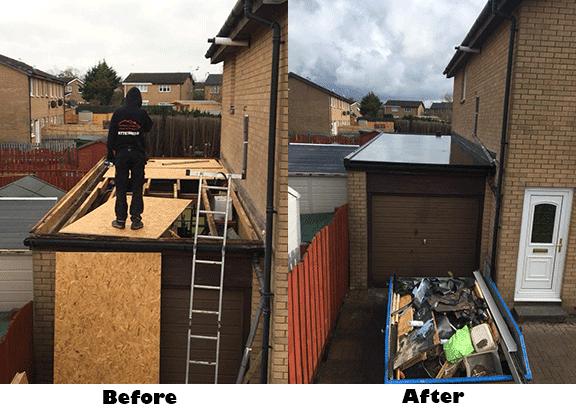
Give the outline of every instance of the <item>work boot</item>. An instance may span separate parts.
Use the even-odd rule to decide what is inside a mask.
[[[132,218],[131,229],[134,230],[138,230],[143,228],[144,226],[143,222],[142,222],[141,218],[134,218],[133,220]]]
[[[119,229],[124,229],[125,227],[125,221],[121,221],[116,219],[112,223],[112,227]]]

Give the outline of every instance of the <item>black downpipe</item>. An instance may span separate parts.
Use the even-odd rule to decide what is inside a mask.
[[[243,125],[243,155],[242,176],[242,180],[246,179],[247,173],[248,150],[249,125],[249,117],[246,113],[244,116]]]
[[[244,13],[246,18],[267,26],[273,30],[273,41],[271,74],[268,143],[268,158],[267,181],[265,246],[263,288],[261,287],[263,323],[262,348],[260,375],[260,383],[268,383],[268,371],[271,305],[271,282],[273,229],[274,219],[274,190],[275,168],[276,138],[277,103],[279,68],[279,54],[281,42],[281,27],[277,22],[265,19],[252,13],[252,0],[245,0],[244,7]]]
[[[510,20],[510,31],[507,68],[504,99],[502,124],[499,161],[498,179],[496,194],[496,200],[494,220],[493,236],[490,271],[492,278],[495,278],[497,253],[500,225],[502,198],[502,191],[504,176],[508,143],[508,125],[513,63],[514,56],[515,40],[517,25],[517,18],[513,15],[506,15],[505,17]]]

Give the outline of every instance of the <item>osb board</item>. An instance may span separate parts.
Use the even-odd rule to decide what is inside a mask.
[[[130,229],[130,222],[127,220],[126,228],[121,230],[112,227],[111,223],[115,218],[114,206],[116,198],[112,198],[91,212],[74,222],[60,230],[60,233],[79,234],[86,234],[104,236],[126,237],[137,238],[159,238],[172,224],[190,203],[191,200],[184,199],[149,197],[144,196],[144,210],[142,217],[144,228],[134,231]],[[131,196],[127,196],[128,204],[131,200]]]
[[[145,177],[148,179],[197,179],[197,176],[186,176],[187,168],[197,172],[204,171],[213,173],[216,172],[225,172],[225,170],[219,162],[213,159],[157,159],[150,159],[146,165],[145,170]],[[103,177],[115,178],[115,167],[110,167]]]
[[[160,337],[160,303],[161,253],[84,253],[56,252],[54,360],[54,383],[159,383]]]

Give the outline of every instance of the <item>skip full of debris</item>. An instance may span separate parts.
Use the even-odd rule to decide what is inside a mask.
[[[391,367],[394,379],[450,378],[494,376],[503,374],[502,364],[503,358],[498,346],[500,335],[485,298],[480,287],[474,278],[398,278],[393,292],[390,317],[392,353]]]

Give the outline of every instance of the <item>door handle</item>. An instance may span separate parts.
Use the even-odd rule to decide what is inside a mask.
[[[563,239],[561,238],[560,237],[558,244],[557,243],[558,253],[560,253],[561,252],[563,243]]]

